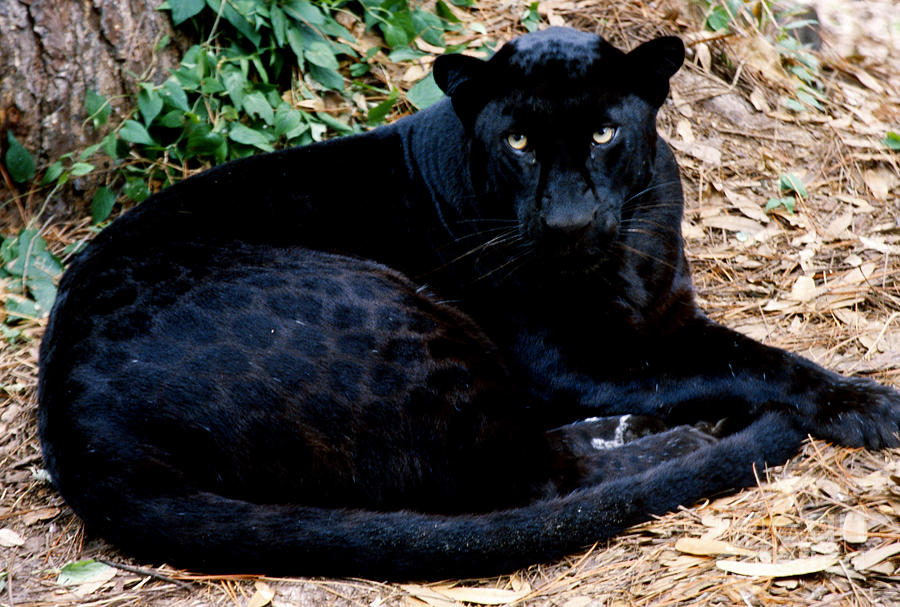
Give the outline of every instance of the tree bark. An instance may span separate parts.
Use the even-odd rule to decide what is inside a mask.
[[[156,82],[165,78],[168,68],[176,66],[181,52],[167,12],[155,10],[162,0],[0,0],[0,151],[6,151],[6,129],[12,130],[17,139],[31,152],[40,166],[68,152],[80,149],[100,138],[85,116],[84,103],[86,90],[93,89],[112,101],[114,109],[131,109],[132,102],[119,99],[121,95],[134,92],[134,74],[147,75]],[[155,53],[155,47],[164,35],[175,41]]]

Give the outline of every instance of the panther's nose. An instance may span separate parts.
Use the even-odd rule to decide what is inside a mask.
[[[541,217],[544,227],[549,233],[553,233],[560,237],[571,238],[576,238],[586,233],[593,222],[595,218],[595,209],[577,210],[565,209],[544,215]]]

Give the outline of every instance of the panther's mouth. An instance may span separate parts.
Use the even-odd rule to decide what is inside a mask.
[[[609,260],[612,252],[607,248],[595,246],[581,246],[573,245],[568,247],[555,247],[551,250],[542,250],[540,256],[544,260],[548,270],[564,275],[577,275],[594,273],[601,269]]]

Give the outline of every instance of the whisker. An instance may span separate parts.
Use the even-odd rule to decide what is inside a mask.
[[[663,235],[680,234],[681,232],[680,227],[675,227],[648,220],[638,219],[631,219],[631,218],[622,222],[621,225],[624,228],[632,227],[632,223],[638,223],[658,229],[652,231],[657,234]]]
[[[639,249],[629,246],[617,240],[616,244],[628,251],[646,258],[665,266],[673,270],[678,270],[675,266],[665,260],[657,257]]]
[[[649,186],[638,192],[634,194],[625,200],[624,204],[627,204],[631,201],[645,194],[657,189],[661,189],[673,185],[680,184],[680,180],[670,180],[668,181],[662,182]]]
[[[481,230],[455,238],[452,242],[449,242],[439,248],[444,249],[453,244],[457,244],[470,239],[481,236],[485,236],[492,233],[501,232],[505,232],[509,233],[515,230],[507,226],[501,226],[482,230]]]
[[[495,268],[477,278],[475,282],[485,279],[503,269],[529,255],[534,250],[529,248],[506,261]],[[517,268],[513,268],[514,272]]]
[[[496,246],[506,245],[515,242],[522,238],[518,232],[517,228],[508,228],[505,232],[498,235],[485,242],[474,247],[428,272],[422,276],[428,276],[462,260],[474,254]]]

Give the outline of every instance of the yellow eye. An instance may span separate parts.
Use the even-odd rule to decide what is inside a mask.
[[[518,133],[512,133],[507,136],[507,142],[509,146],[515,150],[519,150],[520,151],[526,148],[528,143],[527,137],[525,135]]]
[[[602,145],[610,142],[613,138],[617,130],[613,127],[605,127],[600,130],[595,132],[594,132],[592,137],[595,144]]]

